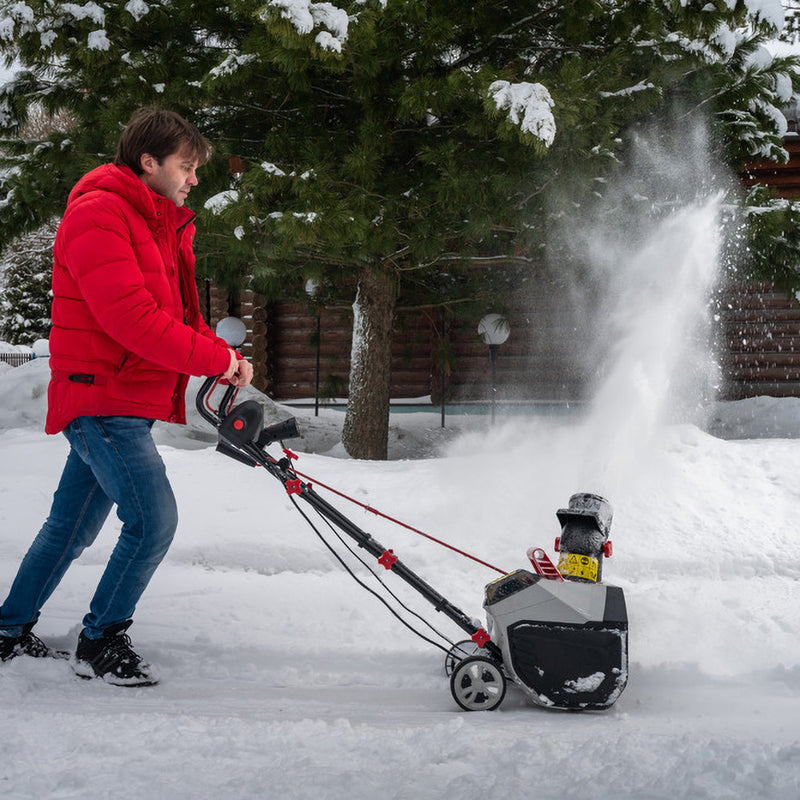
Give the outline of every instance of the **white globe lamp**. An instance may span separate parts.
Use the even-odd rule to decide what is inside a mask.
[[[223,339],[230,347],[235,348],[240,347],[245,340],[247,333],[246,326],[240,318],[228,316],[220,320],[216,327],[216,335]]]

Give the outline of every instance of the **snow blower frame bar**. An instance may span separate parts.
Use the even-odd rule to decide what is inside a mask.
[[[442,613],[468,634],[478,647],[484,649],[499,666],[503,661],[502,651],[490,638],[485,629],[476,625],[466,614],[433,589],[428,583],[406,566],[396,555],[359,527],[314,491],[312,484],[302,481],[293,470],[291,462],[298,457],[287,449],[283,449],[284,457],[277,460],[264,449],[270,444],[299,436],[295,419],[291,418],[263,427],[263,407],[257,400],[248,400],[231,407],[238,390],[229,384],[216,410],[209,405],[210,396],[221,380],[217,377],[210,377],[203,383],[196,397],[196,407],[201,416],[219,431],[218,451],[252,467],[261,466],[283,484],[288,494],[295,495],[309,504],[326,520],[355,541],[359,547],[371,554],[384,568],[393,572],[432,604],[435,610]]]

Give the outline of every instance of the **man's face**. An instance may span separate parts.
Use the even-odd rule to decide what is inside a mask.
[[[160,164],[156,158],[147,154],[142,156],[141,165],[144,170],[140,176],[141,180],[150,188],[160,195],[175,202],[176,206],[183,206],[191,188],[199,183],[196,173],[197,163],[193,155],[183,149],[164,158]]]

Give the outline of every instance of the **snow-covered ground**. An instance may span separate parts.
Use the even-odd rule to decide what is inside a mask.
[[[600,491],[614,506],[614,556],[605,563],[604,580],[624,588],[630,619],[630,683],[616,705],[606,712],[564,713],[533,707],[514,686],[498,711],[462,713],[451,698],[441,652],[415,637],[336,565],[276,480],[216,453],[207,426],[195,415],[185,431],[159,426],[157,434],[178,498],[182,522],[174,545],[140,604],[131,633],[136,647],[162,671],[158,687],[130,690],[75,678],[66,662],[20,658],[0,666],[0,795],[7,800],[71,798],[259,798],[387,800],[391,798],[725,798],[789,800],[800,796],[800,487],[800,401],[761,399],[716,405],[709,422],[718,437],[691,425],[661,426],[615,453],[612,471],[592,473],[598,431],[606,424],[591,415],[571,419],[507,418],[451,417],[443,433],[437,413],[393,414],[393,461],[378,463],[343,459],[335,443],[341,411],[300,412],[299,471],[507,570],[524,566],[529,545],[551,548],[559,529],[555,514],[574,491]],[[48,360],[40,358],[22,367],[0,369],[0,594],[4,594],[24,552],[45,516],[66,452],[65,440],[41,433]],[[483,618],[482,589],[497,573],[318,489],[468,615]],[[96,544],[73,567],[45,609],[37,631],[53,645],[72,649],[89,597],[116,538],[116,519],[111,518]],[[380,570],[389,586],[456,640],[464,636],[390,574]]]

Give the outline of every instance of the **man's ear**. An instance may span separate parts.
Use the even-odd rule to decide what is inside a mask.
[[[143,172],[149,175],[153,173],[159,164],[157,159],[149,153],[143,153],[140,158],[140,166]]]

